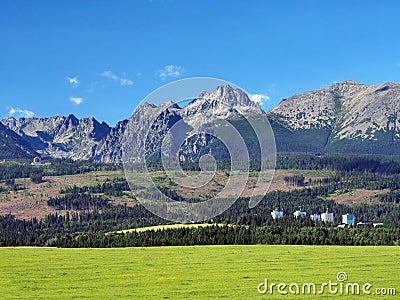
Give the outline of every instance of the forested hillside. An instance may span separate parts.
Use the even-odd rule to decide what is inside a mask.
[[[393,245],[400,244],[400,163],[390,157],[348,156],[318,156],[306,154],[285,154],[277,157],[277,169],[291,171],[283,179],[287,187],[284,191],[277,189],[266,194],[260,204],[253,208],[249,208],[248,198],[242,196],[227,211],[207,222],[227,225],[202,228],[191,228],[153,232],[121,234],[105,234],[115,231],[169,223],[149,212],[137,202],[124,178],[116,175],[111,179],[97,181],[103,177],[94,176],[94,182],[89,185],[82,184],[63,186],[57,195],[47,199],[47,206],[55,210],[43,219],[35,218],[22,220],[14,217],[12,212],[0,216],[0,245],[5,246],[29,245],[34,246],[89,247],[175,245],[210,244],[252,244],[257,243],[280,244],[309,244],[374,245],[380,244]],[[70,160],[55,160],[51,166],[38,167],[18,164],[0,165],[0,193],[13,194],[13,190],[28,189],[18,184],[21,177],[29,178],[36,186],[40,180],[48,181],[57,175],[102,173],[119,169],[119,166],[95,163],[86,161],[74,162]],[[341,221],[341,214],[353,213],[358,221],[384,223],[383,228],[366,227],[349,229],[337,228]],[[377,195],[361,201],[337,201],[359,191],[373,191]],[[311,220],[308,215],[324,213],[327,209],[334,214],[334,223],[326,223]],[[161,190],[176,200],[183,201],[187,200],[180,192],[175,191],[173,185],[165,186],[161,184]],[[276,207],[285,213],[282,219],[274,220],[270,213]],[[294,218],[292,213],[300,207],[308,213],[306,218]],[[196,170],[196,162],[191,162],[184,165],[187,170]],[[251,164],[252,172],[256,172],[259,165],[255,159]],[[221,161],[218,167],[223,171],[230,163]],[[156,171],[159,166],[156,162],[152,167]],[[190,201],[203,201],[193,197]]]

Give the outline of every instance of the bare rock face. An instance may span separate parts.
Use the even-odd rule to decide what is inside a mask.
[[[161,138],[165,135],[170,127],[182,118],[177,112],[180,108],[176,105],[172,105],[168,103],[160,106],[144,103],[134,113],[129,119],[120,122],[113,128],[107,136],[100,141],[95,153],[94,159],[106,162],[122,162],[123,156],[123,147],[130,147],[136,149],[146,149],[149,153],[160,149]]]
[[[366,86],[352,81],[347,81],[342,84],[335,84],[326,88],[314,91],[307,92],[303,94],[297,94],[288,99],[286,99],[268,113],[271,117],[276,119],[289,128],[294,129],[309,129],[326,127],[333,128],[338,120],[343,109],[343,101],[353,99],[354,96],[366,88]]]
[[[161,105],[157,106],[153,104],[145,103],[138,107],[134,113],[129,119],[118,123],[116,127],[110,130],[110,134],[99,143],[95,153],[95,159],[107,162],[122,162],[123,146],[146,149],[148,155],[159,153],[162,139],[173,125],[180,121],[181,122],[180,133],[186,136],[183,146],[185,149],[184,153],[192,156],[198,154],[200,148],[204,148],[211,139],[203,134],[194,135],[204,126],[216,118],[238,118],[244,115],[255,114],[266,115],[258,104],[250,100],[246,93],[238,89],[234,89],[228,85],[218,87],[212,93],[204,92],[183,108],[172,102],[167,102]]]
[[[337,83],[329,87],[320,90],[308,92],[300,95],[295,95],[290,98],[283,101],[268,114],[270,118],[278,122],[287,128],[293,130],[321,129],[322,128],[328,129],[332,132],[328,141],[343,140],[376,141],[384,135],[391,138],[392,142],[400,140],[399,124],[400,126],[400,84],[391,82],[387,83],[369,86],[351,81],[347,81],[343,83]]]
[[[149,154],[159,152],[162,139],[172,126],[180,120],[183,124],[183,133],[187,138],[184,143],[186,148],[185,153],[189,155],[194,155],[209,142],[210,138],[203,135],[194,135],[202,128],[216,118],[232,119],[254,114],[266,116],[258,104],[250,100],[247,94],[240,90],[227,85],[218,87],[212,93],[204,92],[182,109],[175,103],[168,102],[158,106],[146,103],[140,106],[130,118],[117,123],[115,127],[111,128],[105,123],[100,123],[93,118],[77,119],[74,115],[45,118],[22,118],[17,120],[12,117],[2,120],[3,124],[18,135],[25,142],[41,155],[55,158],[66,157],[74,159],[92,159],[107,162],[121,162],[123,157],[123,147],[128,146],[143,149]]]
[[[111,128],[109,134],[99,141],[97,146],[94,152],[93,159],[99,161],[110,163],[117,163],[121,162],[122,155],[122,151],[121,146],[123,142],[122,138],[126,129],[128,122],[127,118],[125,120],[118,122],[115,127]]]
[[[0,160],[7,159],[31,159],[39,154],[34,151],[30,144],[25,141],[17,134],[12,130],[7,127],[0,122]]]
[[[249,99],[248,95],[239,89],[233,89],[230,85],[217,87],[212,93],[204,92],[196,99],[187,105],[183,110],[183,117],[188,119],[196,120],[199,116],[230,118],[250,115],[253,114],[263,114],[263,111],[259,104]]]
[[[228,85],[217,87],[214,91],[201,93],[198,97],[182,108],[176,104],[169,102],[158,106],[146,103],[142,104],[129,119],[118,122],[112,129],[105,123],[100,123],[93,118],[77,119],[74,115],[45,118],[22,118],[18,120],[11,117],[2,120],[0,130],[9,143],[4,148],[9,154],[13,151],[24,158],[38,153],[43,156],[56,157],[66,157],[74,159],[92,159],[105,162],[121,162],[125,145],[145,150],[148,155],[159,152],[162,139],[172,126],[178,122],[182,122],[184,138],[182,156],[198,155],[219,147],[210,136],[201,133],[213,120],[220,118],[241,123],[241,117],[253,116],[269,119],[273,128],[279,151],[342,152],[400,154],[400,84],[392,82],[369,86],[352,81],[346,81],[318,90],[295,95],[284,100],[267,114],[240,89],[235,89]]]
[[[400,136],[399,132],[400,118],[400,84],[394,83],[386,83],[367,87],[352,97],[343,99],[342,119],[340,123],[341,126],[336,130],[335,134],[339,139],[350,138],[360,138],[368,140],[377,140],[380,133],[391,133],[393,140],[399,140]]]
[[[67,117],[59,116],[48,118],[21,118],[17,120],[11,117],[3,120],[2,123],[7,127],[17,133],[21,138],[29,144],[42,156],[59,157],[67,157],[75,159],[88,159],[92,157],[98,142],[109,134],[111,128],[105,123],[100,123],[93,118],[78,119],[72,114]]]

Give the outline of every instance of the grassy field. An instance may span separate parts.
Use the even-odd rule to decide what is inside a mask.
[[[47,206],[47,200],[59,196],[61,189],[71,186],[93,186],[118,177],[124,177],[123,171],[97,171],[83,174],[58,176],[45,176],[43,182],[38,184],[33,183],[27,178],[16,179],[15,183],[26,188],[22,190],[14,191],[0,193],[0,215],[5,215],[11,213],[20,219],[30,219],[34,217],[41,219],[45,218],[49,213],[56,213],[55,208]],[[179,195],[188,198],[194,197],[205,200],[209,199],[219,193],[225,185],[228,179],[228,173],[221,171],[216,173],[214,179],[208,184],[196,189],[174,186],[173,189]],[[269,191],[274,191],[278,190],[287,191],[305,187],[294,187],[286,185],[284,181],[284,176],[292,176],[295,174],[302,174],[307,178],[318,178],[331,175],[332,172],[316,170],[276,170],[270,186]],[[170,181],[164,172],[152,172],[151,175],[155,183],[163,187],[170,187]],[[246,187],[243,192],[242,196],[251,196],[257,180],[255,176],[258,172],[250,172]],[[137,202],[128,196],[132,194],[129,190],[123,197],[110,197],[114,204],[122,204],[133,205]],[[5,187],[5,184],[0,182],[0,187]],[[60,215],[66,211],[57,211]],[[197,172],[187,172],[195,174]],[[237,191],[240,195],[241,190]]]
[[[26,187],[25,189],[13,192],[5,193],[0,193],[0,215],[12,213],[12,214],[21,219],[30,219],[34,217],[42,219],[50,213],[54,213],[57,211],[54,208],[47,206],[47,200],[53,197],[60,196],[60,190],[67,187],[76,185],[79,186],[92,186],[104,182],[108,179],[110,180],[124,175],[119,171],[99,171],[82,174],[57,176],[47,176],[43,177],[43,182],[38,184],[33,183],[27,178],[16,179],[15,181],[18,185]],[[121,204],[125,203],[123,198],[113,199],[116,203]]]
[[[372,284],[371,292],[375,293],[377,288],[395,288],[400,293],[400,248],[396,247],[274,246],[255,245],[257,246],[217,246],[87,249],[21,248],[0,248],[0,299],[7,299],[326,299],[338,299],[344,296],[339,294],[329,294],[327,287],[322,295],[290,295],[281,296],[275,288],[274,294],[259,294],[256,287],[267,278],[270,283],[299,283],[314,283],[319,286],[324,282],[339,282],[336,277],[338,272],[346,272],[348,277],[347,282],[363,284],[368,282]],[[362,295],[346,296],[346,299],[395,299],[399,296]]]
[[[176,224],[158,225],[145,227],[137,228],[130,229],[117,231],[117,233],[126,233],[135,231],[138,232],[142,232],[152,230],[156,230],[154,231],[161,230],[169,229],[184,228],[192,228],[205,227],[212,226],[216,225],[225,226],[224,224],[209,224],[205,223],[203,224]]]

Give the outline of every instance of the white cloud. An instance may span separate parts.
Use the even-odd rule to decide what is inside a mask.
[[[156,74],[158,76],[163,80],[164,80],[168,77],[177,77],[181,75],[184,71],[184,70],[181,66],[169,65],[167,66],[164,67],[164,68],[157,71]]]
[[[18,108],[14,108],[12,107],[10,108],[9,109],[9,113],[8,111],[9,116],[13,116],[17,115],[17,117],[23,118],[32,118],[35,114],[35,113],[31,111]]]
[[[99,75],[113,80],[120,83],[121,86],[128,86],[133,85],[133,81],[127,78],[120,77],[116,75],[110,71],[105,71]]]
[[[83,102],[83,98],[79,97],[70,97],[70,101],[77,105],[81,104]]]
[[[257,103],[261,105],[265,103],[264,101],[269,101],[270,99],[270,97],[266,95],[262,94],[249,94],[250,98],[252,101]]]
[[[80,83],[78,79],[78,77],[69,77],[67,78],[69,82],[72,86],[74,88],[80,85],[78,84]]]

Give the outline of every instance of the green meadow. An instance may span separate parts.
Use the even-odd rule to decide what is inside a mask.
[[[347,280],[343,283],[372,284],[368,291],[372,294],[346,295],[346,299],[396,299],[400,292],[400,247],[351,247],[329,246],[278,246],[257,245],[253,246],[201,246],[179,247],[127,248],[95,249],[17,248],[0,248],[0,299],[7,299],[327,299],[339,299],[343,297],[339,291],[335,294],[331,294],[326,286],[323,295],[301,294],[302,283],[314,283],[320,291],[321,284],[329,282],[340,283],[336,277],[338,272],[346,272]],[[274,285],[272,293],[260,294],[256,287],[267,278],[269,284],[285,283],[287,295],[281,296]],[[300,295],[290,294],[288,286],[293,283],[300,285]],[[387,288],[396,288],[397,295],[375,295],[377,287],[381,291],[394,293]]]
[[[184,224],[176,223],[178,224],[173,224],[159,225],[144,227],[130,229],[117,231],[115,232],[120,233],[127,233],[136,231],[137,232],[142,232],[152,230],[156,231],[159,230],[171,229],[184,228],[192,228],[205,227],[218,225],[219,226],[224,226],[224,224],[210,224],[206,223],[192,224]]]

